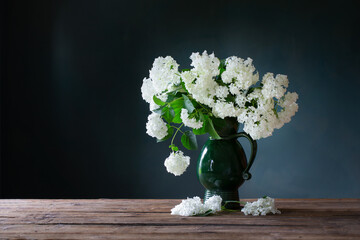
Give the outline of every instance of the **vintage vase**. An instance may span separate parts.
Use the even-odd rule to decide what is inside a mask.
[[[218,195],[222,197],[223,203],[227,202],[226,207],[230,209],[238,209],[240,208],[238,192],[238,188],[247,180],[251,178],[249,171],[254,161],[257,150],[257,144],[246,132],[237,133],[238,125],[236,119],[228,118],[216,125],[215,126],[221,138],[222,139],[209,139],[202,148],[197,164],[197,175],[200,182],[206,189],[204,199],[205,201],[213,195]],[[248,162],[243,148],[237,139],[240,137],[244,137],[249,140],[251,147],[251,153]]]

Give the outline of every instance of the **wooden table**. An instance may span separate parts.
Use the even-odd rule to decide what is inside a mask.
[[[0,200],[0,239],[188,239],[323,239],[360,239],[360,199],[276,199],[277,207],[282,211],[282,215],[252,216],[245,216],[240,212],[224,212],[216,215],[204,217],[183,217],[170,215],[170,209],[182,200],[124,200],[97,199],[95,200]]]

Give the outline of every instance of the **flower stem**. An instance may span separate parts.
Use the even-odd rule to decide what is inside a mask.
[[[183,123],[178,127],[180,128],[175,127],[177,130],[173,136],[171,141],[171,145],[173,145],[173,142],[178,132],[178,131],[183,132],[179,129],[184,125]]]
[[[184,132],[180,130],[181,127],[180,125],[180,128],[176,127],[177,126],[169,125],[172,127],[176,129],[180,132],[184,134]]]
[[[203,106],[202,104],[195,100],[192,96],[188,95],[189,98],[194,100],[201,106],[204,111],[205,109],[205,112],[211,113],[211,111],[210,111]]]

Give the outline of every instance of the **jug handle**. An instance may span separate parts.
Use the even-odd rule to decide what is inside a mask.
[[[246,169],[243,171],[242,176],[244,180],[250,180],[252,176],[249,172],[250,169],[253,163],[256,156],[257,150],[257,142],[251,138],[251,136],[244,132],[240,132],[242,133],[238,133],[228,138],[229,139],[244,137],[249,140],[251,147],[251,153]]]

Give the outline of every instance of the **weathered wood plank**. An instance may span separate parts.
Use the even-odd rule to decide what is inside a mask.
[[[282,215],[272,215],[257,217],[245,216],[240,212],[227,212],[208,217],[183,217],[170,215],[170,209],[182,200],[138,200],[126,199],[118,200],[108,199],[70,200],[0,200],[0,239],[189,239],[203,237],[209,239],[232,239],[241,237],[248,239],[315,239],[360,239],[360,199],[277,199],[277,206],[282,211]]]
[[[78,226],[70,225],[40,226],[19,225],[15,226],[9,226],[5,231],[0,233],[0,237],[6,237],[50,239],[66,238],[87,239],[92,235],[91,239],[102,239],[106,236],[108,237],[113,236],[117,238],[128,239],[138,238],[141,239],[164,239],[168,238],[173,239],[191,239],[202,235],[206,235],[215,239],[234,239],[233,236],[240,237],[253,237],[259,239],[268,236],[272,237],[264,239],[274,239],[275,236],[286,239],[291,236],[295,238],[300,236],[304,239],[328,239],[336,238],[335,239],[358,238],[359,234],[346,233],[346,235],[336,230],[325,228],[325,231],[315,226],[306,228],[300,227],[289,229],[288,226],[276,227],[262,226],[261,228],[253,226],[227,226],[226,228],[222,226],[165,226],[111,226],[107,225],[101,226],[94,226],[82,225]]]

